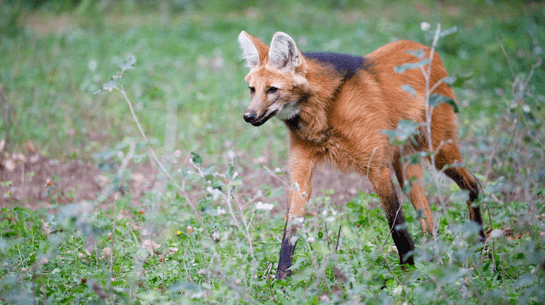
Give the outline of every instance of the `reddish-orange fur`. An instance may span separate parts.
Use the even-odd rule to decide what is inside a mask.
[[[421,185],[422,170],[420,165],[407,165],[404,170],[400,160],[401,153],[408,154],[418,151],[429,151],[427,130],[422,126],[416,144],[404,146],[402,153],[399,147],[390,144],[388,136],[382,131],[396,129],[400,120],[411,120],[422,123],[426,122],[425,98],[427,85],[421,69],[410,69],[402,73],[395,73],[394,67],[422,60],[405,51],[423,49],[429,58],[429,47],[410,41],[399,41],[385,45],[366,56],[371,65],[358,71],[354,77],[346,79],[328,67],[306,58],[297,50],[300,62],[286,68],[268,62],[269,47],[256,38],[244,32],[240,36],[245,35],[254,45],[259,55],[259,63],[253,66],[245,79],[255,91],[247,115],[259,115],[268,113],[272,106],[281,102],[298,101],[299,128],[290,128],[289,136],[291,181],[298,184],[300,190],[290,189],[289,199],[288,223],[298,217],[303,217],[305,213],[304,207],[312,192],[312,175],[316,165],[326,162],[345,172],[356,172],[370,180],[387,213],[392,213],[390,203],[395,201],[395,194],[391,181],[389,168],[391,164],[401,185],[411,177],[415,177],[409,196],[415,208],[423,211],[424,218],[420,221],[422,230],[431,233],[434,229],[433,218]],[[433,149],[439,150],[435,157],[436,167],[440,170],[446,165],[462,161],[458,148],[456,117],[452,107],[443,103],[432,110],[431,136]],[[471,191],[473,195],[468,204],[477,196],[475,181],[465,168],[455,167],[444,172],[463,188]],[[438,55],[433,55],[429,87],[448,76]],[[434,92],[455,99],[453,90],[444,83],[436,88]],[[400,87],[406,83],[416,90],[415,98]],[[272,95],[268,90],[273,84],[279,91]],[[472,219],[476,219],[470,206]],[[287,237],[291,234],[287,228]]]

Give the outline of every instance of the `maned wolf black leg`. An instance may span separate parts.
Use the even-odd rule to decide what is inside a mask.
[[[303,145],[299,141],[290,134],[290,176],[292,188],[290,189],[288,197],[288,209],[286,225],[280,253],[280,257],[278,265],[277,278],[284,279],[292,273],[289,269],[292,264],[292,259],[296,244],[299,237],[297,231],[302,227],[302,223],[305,215],[305,206],[312,193],[312,177],[317,161],[316,156]]]
[[[414,259],[412,253],[411,253],[414,249],[414,244],[409,234],[405,221],[402,209],[400,204],[397,198],[395,191],[393,191],[393,197],[391,200],[390,208],[387,212],[387,217],[393,240],[398,250],[400,257],[400,263],[405,264],[414,265]],[[392,190],[394,189],[393,184],[391,184]]]
[[[414,250],[414,244],[408,232],[401,207],[396,195],[393,184],[390,178],[389,168],[385,167],[375,176],[370,178],[372,184],[385,210],[392,237],[397,248],[400,258],[400,263],[405,264],[414,265],[414,259],[411,252]]]
[[[286,221],[286,225],[281,247],[280,255],[276,277],[278,279],[285,279],[291,274],[291,270],[287,270],[292,266],[292,261],[295,248],[299,237],[297,234],[297,230],[301,228],[301,224],[296,222],[288,220]]]

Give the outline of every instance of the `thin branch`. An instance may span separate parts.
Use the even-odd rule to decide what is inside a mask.
[[[497,151],[498,146],[498,142],[495,142],[494,145],[493,149],[486,166],[486,171],[484,175],[484,176],[487,181],[491,170],[492,164],[493,161]]]
[[[337,241],[335,249],[335,253],[336,253],[339,245],[340,239],[340,237],[342,225],[340,225],[339,228],[338,232]]]
[[[501,48],[503,53],[505,56],[508,62],[509,67],[514,81],[516,80],[516,76],[512,67],[512,65],[509,56],[508,56],[506,51],[503,45],[499,39],[497,35],[495,35],[495,37]]]
[[[272,263],[270,263],[268,270],[267,275],[266,275],[270,290],[271,295],[273,299],[274,303],[277,303],[272,287],[269,274],[270,274],[270,272],[272,268]]]
[[[176,186],[178,190],[182,192],[186,200],[189,203],[197,218],[198,214],[196,209],[192,202],[187,195],[184,189],[177,183],[159,160],[156,155],[149,142],[144,132],[134,111],[132,104],[121,84],[121,89],[116,87],[113,88],[118,90],[123,96],[128,105],[134,120],[135,121],[140,132],[142,137],[143,137],[147,147],[150,152],[162,171],[172,183]]]
[[[386,263],[389,268],[391,273],[396,281],[397,281],[399,285],[402,285],[402,283],[396,275],[391,266],[387,257],[383,257]],[[377,237],[376,238],[376,233],[372,224],[370,217],[369,211],[367,211],[368,221],[373,232],[373,235],[375,239],[375,243],[376,242],[378,246],[380,243]],[[376,256],[373,262],[375,262],[378,257],[378,255]],[[381,250],[379,251],[382,251],[382,247]]]
[[[184,249],[184,263],[186,270],[187,274],[188,274],[189,280],[191,283],[195,283],[194,282],[191,275],[189,268],[188,261],[189,260],[187,256],[187,246],[185,246]]]
[[[161,244],[162,260],[161,258],[162,266],[162,289],[161,289],[163,293],[166,291],[165,282],[165,254],[164,249],[165,241],[163,240]]]
[[[373,149],[370,159],[368,161],[367,170],[367,174],[366,178],[368,181],[368,178],[370,166],[371,161],[374,155],[376,150],[377,150],[378,146],[377,146]]]
[[[533,64],[529,74],[525,80],[520,90],[520,91],[524,91],[528,84],[530,80],[533,75],[535,68],[536,68],[541,65],[540,64],[539,62],[535,64]]]
[[[402,204],[399,204],[399,207],[394,218],[392,228],[391,226],[388,234],[374,259],[373,262],[375,262],[378,257],[382,252],[384,247],[391,235],[393,230],[395,229],[395,222],[402,207]],[[369,213],[368,216],[369,218]],[[394,191],[395,193],[395,190]]]
[[[324,219],[325,233],[325,234],[328,244],[328,249],[330,249],[330,241],[328,232],[327,223]]]
[[[113,254],[115,237],[116,225],[117,205],[118,197],[118,193],[120,192],[116,192],[114,199],[114,208],[113,221],[114,219],[113,226],[112,235],[111,246],[110,263],[110,274],[114,275],[113,274]]]

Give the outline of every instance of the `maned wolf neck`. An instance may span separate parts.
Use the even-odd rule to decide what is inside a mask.
[[[338,93],[347,80],[357,76],[358,71],[370,69],[373,65],[372,61],[364,57],[360,57],[343,54],[310,52],[303,53],[306,65],[305,68],[305,76],[309,84],[308,91],[305,95],[305,99],[301,101],[301,109],[299,115],[285,121],[291,132],[300,139],[319,144],[326,140],[331,130],[328,118],[330,107],[335,101]]]

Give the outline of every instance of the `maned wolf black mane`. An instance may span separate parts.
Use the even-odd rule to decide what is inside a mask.
[[[371,65],[370,61],[365,58],[365,57],[334,53],[326,52],[304,52],[303,54],[305,57],[328,63],[333,65],[336,71],[342,74],[345,78],[349,78],[356,74],[358,70],[367,68]]]

